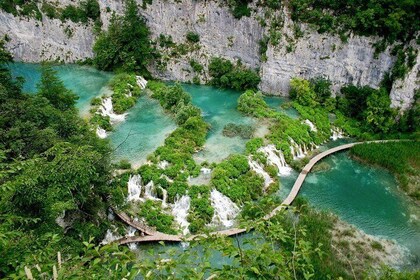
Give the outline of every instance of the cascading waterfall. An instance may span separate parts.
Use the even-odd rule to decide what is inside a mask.
[[[281,175],[285,176],[289,175],[292,170],[292,168],[288,166],[284,158],[284,156],[282,152],[276,149],[275,145],[271,144],[264,147],[259,148],[258,151],[263,153],[266,155],[268,164],[276,166],[278,170],[279,175]]]
[[[214,188],[211,192],[211,204],[214,209],[214,214],[211,223],[217,225],[221,224],[225,227],[229,227],[233,226],[236,217],[240,211],[239,207],[226,196],[225,196]]]
[[[211,172],[212,170],[208,168],[203,167],[203,168],[200,169],[200,171],[201,173],[206,175],[211,174]]]
[[[137,201],[142,199],[140,198],[142,186],[141,183],[141,176],[137,174],[138,175],[133,175],[129,177],[129,180],[127,185],[128,187],[128,195],[127,200],[130,201]]]
[[[146,80],[141,76],[136,76],[136,81],[138,86],[142,89],[144,89],[145,88],[147,84],[147,80]]]
[[[145,188],[144,197],[150,199],[157,199],[155,191],[154,181],[150,181],[149,183],[145,185]]]
[[[336,127],[332,127],[331,130],[331,134],[330,139],[332,139],[334,141],[338,139],[343,138],[345,137],[344,133],[341,129]]]
[[[290,138],[291,146],[290,145],[291,153],[293,156],[294,160],[300,159],[305,157],[305,155],[304,151],[302,147],[302,145],[298,145],[292,138]]]
[[[311,131],[317,132],[317,128],[316,127],[310,120],[306,119],[304,122],[304,124],[308,125],[309,126]]]
[[[175,219],[175,220],[179,225],[182,230],[183,234],[185,235],[189,233],[189,229],[188,228],[190,223],[187,220],[187,218],[190,206],[190,197],[187,195],[183,195],[180,199],[176,200],[173,206],[172,213]]]
[[[163,188],[160,185],[159,187],[162,192],[163,197],[162,198],[162,206],[165,207],[167,206],[167,196],[168,198],[167,190]]]
[[[263,190],[265,191],[270,184],[274,182],[274,181],[270,176],[258,162],[252,160],[250,156],[248,159],[248,162],[251,169],[264,178],[264,186]]]
[[[108,229],[104,238],[101,243],[103,245],[109,244],[110,243],[121,238],[123,237],[118,234],[115,229],[111,230],[112,229]]]
[[[161,169],[165,169],[169,166],[169,162],[165,160],[158,162],[157,166]]]
[[[108,136],[106,130],[102,129],[101,127],[97,127],[96,133],[99,138],[104,139]]]
[[[126,113],[122,114],[116,114],[113,110],[112,98],[111,97],[107,97],[107,98],[102,99],[102,103],[101,105],[100,112],[102,116],[109,116],[110,118],[111,124],[114,124],[125,120]]]
[[[135,234],[137,230],[134,228],[130,226],[127,227],[125,238],[126,237],[131,237],[135,236]],[[130,250],[136,250],[138,248],[136,243],[129,243],[128,246]]]

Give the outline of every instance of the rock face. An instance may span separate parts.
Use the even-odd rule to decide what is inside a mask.
[[[259,23],[264,21],[264,11],[254,5],[254,13],[252,17],[244,17],[239,20],[232,16],[224,0],[206,1],[184,0],[179,1],[169,0],[153,0],[153,3],[140,11],[146,19],[152,33],[152,39],[158,38],[161,34],[172,37],[174,42],[178,44],[186,43],[186,33],[191,31],[200,35],[200,42],[185,54],[174,57],[170,57],[170,50],[162,50],[167,59],[163,67],[152,66],[150,70],[156,77],[169,80],[191,81],[197,75],[203,83],[209,79],[206,69],[211,57],[218,56],[235,61],[239,60],[245,65],[260,71],[261,80],[260,89],[265,92],[277,95],[288,95],[290,78],[297,76],[308,78],[323,76],[332,81],[334,90],[338,90],[343,85],[350,83],[377,87],[384,76],[392,67],[395,59],[387,50],[375,58],[373,45],[375,38],[353,36],[344,43],[336,36],[328,34],[319,34],[302,26],[304,36],[294,41],[292,48],[287,48],[287,38],[293,34],[291,21],[287,10],[281,11],[284,17],[284,25],[281,30],[283,35],[279,45],[275,47],[269,44],[265,62],[261,61],[259,42],[268,31],[268,27],[264,27]],[[0,35],[7,34],[11,40],[7,45],[17,60],[35,62],[46,59],[58,59],[69,62],[93,56],[92,49],[94,38],[92,26],[59,21],[45,18],[41,23],[33,19],[19,18],[0,11]],[[418,89],[419,53],[416,64],[403,81],[397,81],[393,86],[391,97],[393,106],[406,108],[410,106],[416,89]],[[122,14],[124,5],[122,0],[100,0],[101,18],[105,29],[109,24],[110,10]],[[195,73],[189,63],[192,58],[205,67],[203,73]],[[60,6],[79,1],[60,0]]]
[[[16,60],[31,62],[38,62],[44,60],[58,60],[66,62],[72,62],[93,56],[92,48],[94,41],[93,30],[91,26],[73,23],[69,21],[64,23],[59,20],[45,17],[42,21],[38,21],[32,18],[16,17],[10,14],[0,11],[0,34],[2,38],[5,34],[10,40],[7,44],[8,49],[10,50]]]
[[[323,77],[327,78],[333,82],[333,89],[337,90],[343,85],[351,83],[357,85],[369,85],[373,87],[378,87],[380,82],[383,78],[385,73],[389,71],[393,65],[394,59],[388,52],[381,53],[377,59],[374,58],[374,50],[371,46],[372,40],[356,36],[349,39],[347,43],[342,43],[340,39],[336,36],[328,35],[322,35],[314,32],[310,32],[298,40],[293,51],[289,52],[284,48],[274,48],[270,46],[267,52],[267,62],[263,63],[261,69],[261,73],[262,81],[260,86],[263,91],[286,93],[289,91],[289,82],[291,78],[299,76],[305,78]]]

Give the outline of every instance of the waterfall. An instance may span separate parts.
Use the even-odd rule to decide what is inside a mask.
[[[303,146],[298,144],[291,138],[290,137],[291,147],[290,145],[291,152],[293,156],[294,160],[300,159],[305,157],[305,153],[302,147]]]
[[[211,172],[212,170],[208,168],[203,167],[203,168],[200,169],[200,171],[201,173],[206,175],[211,174]]]
[[[155,190],[154,183],[155,182],[151,181],[145,186],[145,190],[144,197],[150,199],[156,199],[156,195]]]
[[[107,98],[102,99],[102,103],[101,105],[100,112],[102,116],[109,116],[110,118],[111,124],[117,123],[125,120],[126,113],[122,114],[116,114],[113,110],[112,99],[111,97],[107,97]]]
[[[167,199],[168,193],[167,195],[167,190],[163,188],[160,185],[159,187],[162,192],[163,197],[162,200],[162,206],[165,207],[167,206]]]
[[[108,229],[104,238],[101,242],[102,245],[105,245],[110,243],[121,238],[123,238],[114,230]]]
[[[142,185],[141,184],[141,179],[140,175],[133,175],[135,176],[130,176],[129,179],[127,186],[128,186],[128,195],[127,200],[130,201],[137,200],[141,200],[140,198]]]
[[[317,132],[317,128],[316,127],[310,120],[306,119],[304,122],[304,124],[308,125],[309,126],[311,131]]]
[[[126,237],[134,237],[137,230],[134,228],[130,226],[127,227],[125,238]],[[136,250],[138,248],[136,243],[129,243],[128,246],[130,250]]]
[[[285,176],[289,175],[292,169],[287,164],[284,158],[284,156],[282,152],[276,149],[275,145],[271,144],[264,147],[259,148],[258,151],[263,153],[266,155],[268,164],[276,166],[278,170],[279,175],[281,175]]]
[[[183,234],[185,235],[189,233],[189,229],[188,228],[190,223],[187,220],[188,213],[190,206],[190,197],[187,195],[183,195],[181,198],[176,200],[173,206],[173,208],[172,213],[175,218],[175,221],[179,224]]]
[[[343,138],[345,137],[344,133],[341,129],[336,127],[332,127],[331,130],[331,134],[330,139],[332,139],[334,141],[338,139]]]
[[[248,162],[251,169],[264,178],[264,192],[268,186],[272,183],[274,182],[272,178],[270,176],[264,169],[260,164],[255,161],[251,160],[251,157],[249,157]]]
[[[96,130],[96,133],[99,138],[103,139],[107,137],[107,133],[106,130],[105,130],[98,126]]]
[[[240,210],[238,206],[227,197],[222,194],[215,189],[211,190],[211,204],[214,209],[214,214],[212,220],[212,224],[221,224],[225,227],[230,227],[234,225],[234,221]]]
[[[138,86],[142,89],[144,89],[145,88],[147,84],[147,80],[146,80],[141,76],[136,76],[136,81]]]
[[[161,169],[165,169],[169,166],[169,162],[165,160],[161,161],[156,165]]]

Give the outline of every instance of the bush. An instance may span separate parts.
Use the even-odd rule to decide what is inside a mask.
[[[260,79],[260,78],[257,72],[246,68],[238,62],[237,65],[233,65],[230,61],[225,59],[216,57],[217,58],[212,58],[208,67],[209,73],[212,78],[210,83],[215,86],[227,88],[231,88],[237,90],[257,89]]]
[[[252,138],[254,132],[254,128],[250,125],[229,123],[228,124],[224,126],[222,134],[227,137],[234,137],[238,136],[244,139],[248,139]]]
[[[186,38],[189,42],[196,43],[200,41],[200,37],[199,34],[195,33],[191,31],[189,31],[188,33],[187,31]]]
[[[141,94],[141,90],[137,83],[135,74],[122,73],[113,77],[109,84],[110,87],[113,91],[112,97],[113,109],[117,114],[121,114],[125,112],[136,104],[137,99]]]

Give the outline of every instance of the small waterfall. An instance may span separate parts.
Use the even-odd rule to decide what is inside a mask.
[[[251,160],[251,157],[249,157],[248,162],[251,169],[264,178],[264,192],[268,186],[272,183],[274,182],[272,178],[270,176],[258,162]]]
[[[144,197],[150,199],[157,199],[155,189],[154,183],[155,182],[151,181],[147,184],[146,183]]]
[[[201,173],[206,175],[211,174],[211,172],[212,170],[208,168],[203,167],[203,168],[200,169],[200,171]]]
[[[306,119],[304,122],[304,124],[308,125],[309,126],[311,131],[317,132],[317,128],[316,127],[310,120]]]
[[[165,169],[169,166],[169,162],[165,160],[161,161],[156,165],[161,169]]]
[[[102,139],[104,139],[108,136],[106,130],[102,129],[101,127],[97,127],[96,132],[97,136]]]
[[[332,139],[334,141],[338,139],[343,138],[345,137],[344,133],[341,129],[336,127],[332,127],[331,130],[331,134],[330,139]]]
[[[127,186],[128,186],[128,195],[127,200],[130,201],[137,200],[141,200],[140,198],[142,186],[141,183],[141,176],[139,175],[133,175],[135,176],[130,176],[129,179]]]
[[[131,237],[135,236],[135,234],[137,230],[134,228],[130,226],[128,226],[127,229],[125,237]],[[136,243],[129,243],[128,246],[130,250],[136,250],[138,248]]]
[[[102,116],[109,116],[110,118],[111,124],[117,123],[125,120],[125,118],[126,114],[116,114],[113,110],[112,100],[111,97],[107,97],[107,98],[102,99],[102,103],[101,105],[100,112]]]
[[[160,185],[159,187],[162,192],[163,197],[162,200],[162,206],[165,207],[167,206],[167,196],[168,198],[167,190],[163,188]]]
[[[176,200],[173,206],[172,213],[175,218],[175,221],[179,224],[183,234],[185,235],[189,233],[189,229],[188,228],[190,223],[187,220],[187,218],[190,206],[190,197],[187,195],[183,195],[181,198]]]
[[[101,243],[103,245],[109,244],[110,243],[121,238],[123,238],[114,230],[108,229],[104,238]]]
[[[290,145],[291,153],[293,156],[294,160],[300,159],[305,157],[305,155],[304,148],[301,147],[303,146],[298,144],[291,138],[290,137],[291,147]]]
[[[279,175],[281,175],[285,176],[289,175],[292,170],[287,164],[284,158],[284,156],[282,152],[276,149],[275,145],[271,144],[264,147],[259,148],[258,151],[263,153],[266,155],[268,164],[276,166],[278,170]]]
[[[144,89],[145,88],[147,84],[147,80],[146,80],[141,76],[136,76],[136,81],[138,86],[142,89]]]
[[[234,225],[234,221],[240,210],[238,206],[227,197],[215,189],[211,190],[211,204],[214,209],[214,214],[212,220],[212,224],[221,224],[225,227],[230,227]]]

